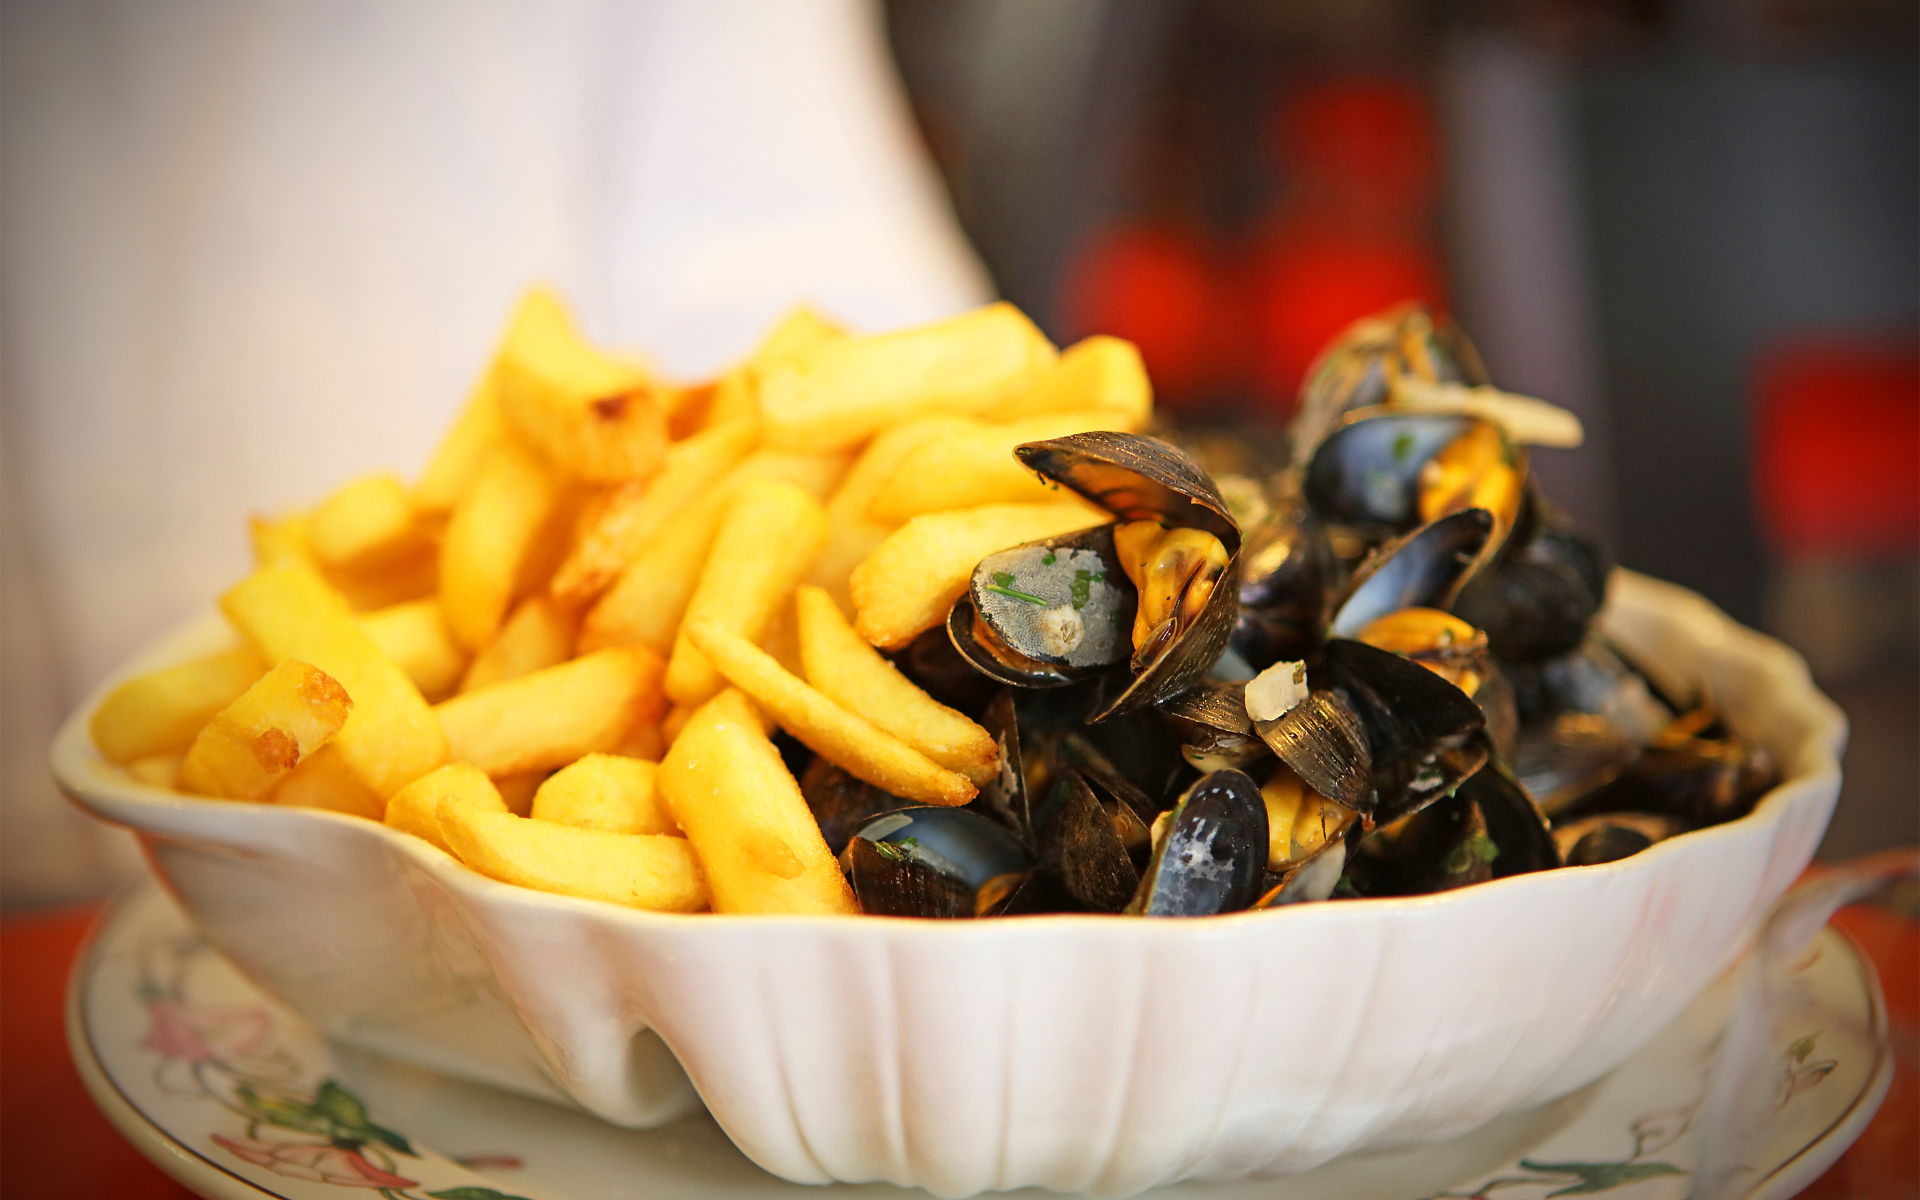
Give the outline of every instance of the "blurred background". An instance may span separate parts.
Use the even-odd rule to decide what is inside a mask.
[[[999,292],[1064,341],[1103,331],[1140,344],[1164,410],[1184,422],[1277,428],[1313,355],[1352,319],[1412,297],[1453,315],[1476,340],[1497,385],[1575,409],[1590,435],[1580,451],[1537,451],[1532,462],[1552,496],[1636,569],[1680,582],[1799,648],[1853,723],[1844,792],[1823,857],[1920,841],[1920,34],[1913,0],[864,0],[675,4],[71,3],[1,2],[0,387],[0,905],[15,911],[96,894],[138,866],[126,840],[107,836],[53,796],[43,754],[58,720],[123,656],[192,612],[246,567],[240,514],[309,501],[348,475],[386,464],[412,473],[461,399],[520,286],[551,277],[577,302],[589,333],[656,351],[675,372],[711,370],[800,294],[865,328],[929,318]]]
[[[1475,340],[1497,385],[1575,409],[1589,432],[1582,450],[1537,450],[1533,461],[1551,496],[1613,544],[1623,565],[1682,583],[1797,647],[1853,723],[1843,798],[1821,852],[1829,860],[1920,839],[1920,80],[1915,71],[1920,8],[1903,0],[889,0],[888,35],[925,142],[997,287],[1060,340],[1111,332],[1140,344],[1163,408],[1182,420],[1238,425],[1284,421],[1312,356],[1351,320],[1410,297],[1451,313]]]

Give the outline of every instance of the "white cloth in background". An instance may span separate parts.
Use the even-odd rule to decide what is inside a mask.
[[[350,476],[383,467],[414,473],[463,399],[523,286],[556,282],[591,335],[693,377],[740,353],[789,303],[808,298],[860,329],[919,322],[982,302],[988,289],[914,140],[875,8],[861,0],[572,0],[562,3],[201,0],[163,4],[49,1],[0,9],[0,109],[6,202],[0,208],[0,454],[4,454],[4,666],[0,668],[0,901],[29,904],[95,889],[127,862],[46,784],[44,749],[58,718],[124,654],[207,603],[247,569],[244,516],[311,501]]]

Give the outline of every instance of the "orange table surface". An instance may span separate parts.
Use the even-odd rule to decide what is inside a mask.
[[[145,1160],[92,1104],[69,1057],[64,1028],[64,991],[74,955],[101,906],[93,904],[0,921],[0,1196],[39,1200],[118,1198],[125,1200],[177,1200],[194,1195]],[[1878,969],[1888,1001],[1897,1073],[1883,1107],[1858,1142],[1802,1196],[1819,1200],[1920,1198],[1920,923],[1879,909],[1843,909],[1834,922],[1861,945]]]

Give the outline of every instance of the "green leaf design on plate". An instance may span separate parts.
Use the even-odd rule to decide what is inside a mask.
[[[332,1134],[331,1124],[325,1116],[314,1111],[311,1106],[274,1098],[262,1096],[246,1083],[236,1086],[235,1094],[246,1109],[270,1125],[300,1132],[328,1136]]]
[[[1522,1159],[1519,1165],[1528,1170],[1550,1174],[1577,1177],[1582,1182],[1548,1193],[1547,1198],[1571,1195],[1592,1194],[1630,1185],[1650,1178],[1685,1175],[1685,1171],[1665,1163],[1656,1162],[1632,1163],[1543,1163]]]
[[[495,1188],[475,1186],[462,1186],[453,1188],[425,1193],[434,1200],[528,1200],[528,1198],[499,1191]]]
[[[1802,1037],[1793,1043],[1789,1049],[1789,1053],[1795,1063],[1803,1063],[1815,1047],[1818,1035],[1812,1034]]]
[[[363,1142],[376,1141],[402,1154],[417,1157],[405,1136],[370,1121],[363,1104],[355,1095],[329,1078],[321,1084],[311,1104],[313,1113],[327,1121],[333,1128],[328,1132],[338,1140]]]

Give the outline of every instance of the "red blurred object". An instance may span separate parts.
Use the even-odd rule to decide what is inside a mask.
[[[1175,408],[1208,386],[1218,371],[1221,326],[1233,307],[1222,302],[1207,248],[1195,232],[1167,222],[1136,222],[1109,227],[1090,242],[1073,267],[1066,284],[1064,314],[1068,327],[1081,334],[1102,333],[1128,339],[1138,345],[1157,394]]]
[[[1418,300],[1437,310],[1444,307],[1440,269],[1424,246],[1411,240],[1360,237],[1284,227],[1277,230],[1255,260],[1250,301],[1257,345],[1256,369],[1261,389],[1281,411],[1290,411],[1306,371],[1320,351],[1352,322],[1407,300]]]
[[[1806,335],[1781,342],[1762,355],[1756,376],[1755,489],[1765,531],[1778,549],[1792,556],[1871,556],[1908,553],[1920,548],[1920,344]]]
[[[1325,80],[1296,88],[1276,107],[1269,150],[1287,175],[1290,188],[1303,186],[1339,192],[1343,200],[1359,202],[1369,208],[1414,212],[1432,201],[1438,172],[1438,139],[1429,105],[1422,91],[1408,81],[1385,76],[1356,75]]]

